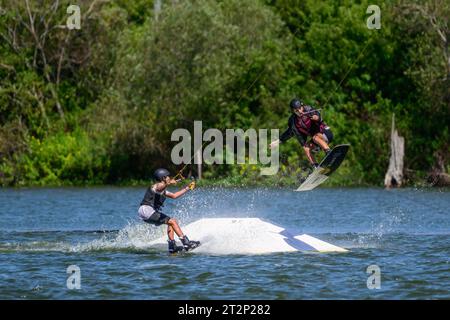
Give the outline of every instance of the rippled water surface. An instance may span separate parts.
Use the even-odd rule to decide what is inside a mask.
[[[153,227],[140,222],[137,217],[137,207],[144,193],[144,188],[63,188],[59,189],[0,189],[0,299],[433,299],[450,298],[450,192],[441,190],[319,189],[304,193],[297,193],[290,190],[250,189],[223,189],[219,188],[199,189],[180,199],[167,201],[164,212],[179,219],[182,227],[201,218],[236,217],[257,217],[281,226],[295,229],[348,249],[348,253],[327,253],[293,252],[253,255],[220,254],[220,240],[227,242],[231,239],[215,239],[218,244],[217,252],[197,253],[169,256],[165,247],[149,246],[149,242],[164,235],[164,227]],[[81,290],[67,289],[67,268],[71,265],[79,266],[81,274]],[[376,264],[381,270],[381,288],[369,290],[367,268]],[[241,237],[237,233],[229,237]]]

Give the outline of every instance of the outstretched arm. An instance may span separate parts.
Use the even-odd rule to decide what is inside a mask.
[[[274,141],[271,144],[270,142],[269,148],[271,149],[275,147],[281,143],[283,143],[291,138],[294,134],[292,127],[294,125],[293,123],[294,119],[293,116],[291,116],[288,121],[288,127],[281,135],[279,139]]]
[[[289,128],[282,133],[280,137],[279,142],[282,143],[286,141],[292,137],[294,133],[293,132],[293,131],[290,126]]]
[[[190,190],[192,190],[195,186],[195,180],[188,185],[182,189],[174,193],[168,192],[167,190],[166,195],[166,196],[172,199],[176,199],[176,198],[180,197]]]
[[[280,138],[280,139],[273,141],[269,144],[269,148],[271,149],[277,146],[281,143],[286,141],[292,137],[293,135],[292,129],[290,128],[289,128],[284,132],[283,132]]]
[[[278,139],[274,141],[269,144],[269,148],[271,149],[277,146],[278,144],[279,146],[280,140]]]

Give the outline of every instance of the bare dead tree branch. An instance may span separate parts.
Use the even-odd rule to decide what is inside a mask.
[[[0,67],[8,70],[11,71],[15,72],[15,68],[14,67],[0,62]]]
[[[29,1],[25,0],[26,6],[27,11],[30,23],[29,29],[35,41],[35,44],[41,55],[43,66],[43,72],[45,78],[49,84],[51,94],[55,101],[58,113],[60,114],[61,119],[64,119],[64,112],[60,103],[58,93],[52,80],[50,76],[49,67],[44,47],[38,36],[34,25],[35,17],[32,16]]]
[[[433,29],[438,35],[442,43],[443,49],[443,55],[447,68],[446,77],[443,79],[446,80],[450,78],[450,62],[449,47],[448,36],[450,33],[448,22],[444,21],[440,25],[436,12],[431,9],[429,4],[423,6],[416,4],[409,4],[405,6],[420,13],[422,17],[428,20]],[[443,4],[436,3],[435,7],[443,7]]]

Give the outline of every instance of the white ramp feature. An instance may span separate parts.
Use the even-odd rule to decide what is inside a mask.
[[[276,225],[258,218],[205,218],[194,222],[185,226],[181,226],[183,231],[192,240],[197,240],[201,242],[201,246],[193,251],[197,253],[220,254],[263,254],[281,252],[308,251],[327,252],[346,252],[346,249],[331,244],[305,234],[298,234]],[[167,237],[162,237],[151,242],[150,245],[167,245]]]

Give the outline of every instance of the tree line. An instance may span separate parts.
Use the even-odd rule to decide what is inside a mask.
[[[227,0],[154,1],[150,0],[79,1],[81,28],[69,30],[66,24],[70,1],[3,0],[0,8],[0,184],[4,186],[45,185],[128,184],[147,180],[156,167],[168,166],[174,171],[181,169],[170,164],[170,152],[175,143],[170,141],[172,131],[178,128],[192,129],[194,120],[202,120],[204,128],[279,128],[283,131],[287,124],[290,98],[298,97],[322,110],[323,117],[334,133],[336,143],[351,143],[351,152],[331,183],[342,185],[381,185],[388,163],[391,116],[395,112],[397,128],[406,141],[405,174],[409,185],[419,184],[435,173],[449,172],[450,58],[448,49],[450,4],[445,0],[413,1],[387,1],[381,5],[381,28],[373,30],[367,27],[369,1]],[[235,184],[291,184],[305,166],[305,158],[297,142],[291,141],[281,148],[281,172],[275,177],[261,177],[256,165],[212,165],[204,167],[205,181]]]

